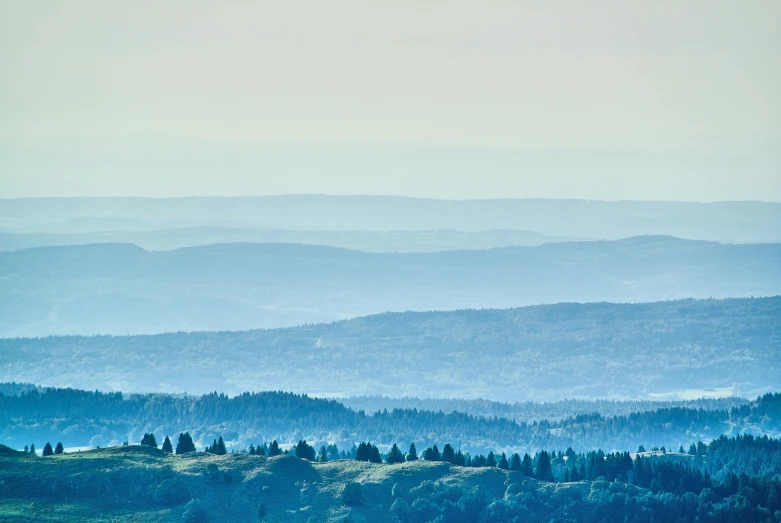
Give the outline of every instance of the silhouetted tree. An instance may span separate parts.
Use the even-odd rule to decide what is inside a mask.
[[[54,454],[56,455],[60,455],[64,453],[64,448],[61,442],[58,442],[56,446],[55,445]]]
[[[401,463],[405,460],[404,456],[396,444],[395,442],[392,446],[390,451],[387,457],[387,463],[392,464]]]
[[[328,454],[327,449],[325,445],[322,445],[320,449],[317,457],[317,461],[322,462],[324,462],[323,463],[328,461]]]
[[[281,455],[281,451],[278,444],[276,440],[273,440],[269,448],[269,453],[267,454],[271,457]]]
[[[552,472],[550,457],[548,453],[544,450],[539,453],[537,460],[537,467],[535,475],[537,479],[545,481],[555,481]]]
[[[489,452],[489,453],[486,459],[486,466],[491,467],[496,467],[497,463],[496,462],[495,456],[493,452]]]
[[[164,442],[162,446],[162,450],[166,452],[171,453],[173,452],[172,444],[168,436],[165,436]]]
[[[522,461],[520,470],[523,475],[529,477],[534,477],[533,465],[531,457],[527,454],[525,454]]]
[[[157,448],[157,444],[156,439],[153,433],[145,433],[142,439],[140,444],[142,445],[149,446]]]
[[[438,448],[435,444],[433,447],[430,447],[424,450],[423,455],[423,459],[427,461],[441,461],[441,456]]]
[[[188,431],[184,433],[180,433],[177,444],[176,449],[176,454],[179,455],[184,454],[190,452],[195,452],[196,450],[194,443]]]
[[[510,470],[516,471],[520,471],[521,469],[521,461],[520,457],[518,453],[514,453],[512,456],[510,464]]]
[[[509,467],[508,461],[505,453],[502,453],[502,454],[498,463],[498,468],[505,470],[507,470]]]
[[[453,463],[455,458],[455,454],[454,450],[448,442],[443,449],[442,454],[442,460],[449,463]]]
[[[297,444],[295,448],[295,456],[301,459],[305,459],[311,461],[315,461],[316,456],[314,447],[307,444],[305,440],[300,440]]]
[[[411,443],[406,458],[407,461],[417,461],[418,459],[416,448],[414,444],[415,443]]]
[[[53,449],[50,443],[48,442],[47,442],[44,447],[42,453],[43,456],[51,456],[54,454]]]
[[[31,455],[35,455],[36,453],[35,445],[33,444],[31,444],[30,447],[30,451],[29,451]]]

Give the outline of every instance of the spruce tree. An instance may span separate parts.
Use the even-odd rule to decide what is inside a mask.
[[[217,442],[215,447],[212,450],[214,454],[219,455],[225,455],[227,452],[225,444],[223,440],[222,436],[220,436]]]
[[[508,461],[505,453],[503,452],[498,463],[498,468],[505,470],[507,470],[509,467]]]
[[[165,452],[172,453],[173,451],[172,445],[170,440],[168,436],[165,436],[164,442],[162,446],[162,450]]]
[[[466,460],[464,455],[460,449],[456,454],[455,453],[453,464],[461,466],[465,466],[466,464]]]
[[[417,461],[418,459],[416,448],[414,444],[415,443],[411,443],[406,458],[407,461]]]
[[[315,451],[313,447],[307,444],[306,440],[299,440],[295,448],[295,456],[299,458],[311,461],[315,461]]]
[[[254,444],[251,444],[249,448],[249,454],[251,455],[255,455],[256,452]]]
[[[454,449],[448,442],[443,449],[441,459],[445,462],[450,463],[454,463],[455,455]]]
[[[398,446],[394,443],[387,457],[387,463],[390,464],[402,463],[405,459]]]
[[[36,452],[35,445],[31,443],[30,447],[30,451],[29,451],[31,455],[36,455]]]
[[[319,454],[318,453],[317,461],[321,462],[323,463],[328,461],[328,453],[325,445],[324,445],[320,447]]]
[[[369,455],[369,461],[372,463],[382,463],[382,459],[379,450],[376,446],[370,444]]]
[[[497,464],[496,461],[494,453],[491,450],[488,455],[486,459],[486,466],[491,467],[496,467]]]
[[[175,454],[180,455],[190,452],[195,452],[196,450],[194,443],[188,431],[184,433],[180,433],[177,444]]]
[[[523,475],[529,477],[534,477],[534,473],[533,468],[531,457],[526,453],[523,458],[521,465],[521,469],[520,470]]]
[[[29,453],[29,446],[27,445],[25,445],[24,450],[23,452],[25,453]]]
[[[510,470],[515,471],[520,471],[521,469],[521,461],[520,457],[518,453],[514,453],[512,456],[510,464]]]
[[[60,455],[64,453],[64,448],[61,442],[58,442],[55,448],[54,453],[56,455]]]
[[[270,446],[268,455],[271,457],[280,455],[281,451],[278,444],[276,440],[273,440]]]
[[[537,479],[544,481],[548,481],[552,482],[555,481],[552,472],[551,463],[549,455],[546,451],[542,450],[539,454],[537,458],[537,467],[535,475]]]
[[[153,433],[145,433],[141,441],[140,445],[151,446],[157,448],[157,444],[156,439]]]
[[[267,452],[266,449],[266,445],[265,443],[262,445],[258,445],[256,448],[256,455],[262,456],[266,456]]]
[[[50,443],[48,442],[47,442],[44,447],[42,453],[43,456],[51,456],[54,454],[53,449]]]

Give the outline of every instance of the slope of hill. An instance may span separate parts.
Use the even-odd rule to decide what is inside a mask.
[[[689,298],[766,296],[781,294],[781,244],[728,245],[660,237],[639,237],[613,242],[570,242],[477,251],[452,251],[422,254],[369,253],[318,246],[287,244],[222,244],[151,253],[132,245],[112,244],[42,248],[0,253],[0,336],[38,336],[50,334],[126,334],[192,330],[234,330],[275,327],[334,320],[387,311],[514,307],[541,303],[606,301],[627,302]]]
[[[447,312],[389,313],[330,324],[308,325],[294,328],[237,332],[172,333],[148,336],[109,336],[0,339],[0,381],[15,381],[90,389],[205,393],[217,389],[233,395],[252,390],[284,390],[339,397],[373,394],[444,398],[481,398],[510,402],[528,400],[542,401],[569,398],[647,398],[666,393],[705,395],[711,389],[724,389],[743,397],[781,389],[781,297],[719,300],[688,300],[642,304],[563,304],[504,310],[467,310]]]
[[[287,229],[338,230],[426,230],[449,229],[467,231],[498,229],[530,230],[554,236],[614,239],[640,235],[669,235],[692,239],[732,242],[764,242],[781,240],[781,203],[751,202],[720,202],[710,203],[523,199],[443,200],[387,196],[286,195],[232,198],[199,197],[191,198],[37,198],[0,200],[0,229],[4,232],[91,232],[111,230],[144,230],[207,225]]]

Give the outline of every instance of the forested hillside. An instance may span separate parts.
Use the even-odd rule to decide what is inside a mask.
[[[692,400],[628,400],[624,401],[599,399],[587,400],[566,399],[549,402],[535,402],[531,401],[510,403],[506,403],[480,399],[467,400],[463,399],[440,399],[407,397],[397,398],[382,396],[360,396],[333,399],[354,410],[362,410],[369,414],[385,410],[402,409],[413,409],[447,413],[460,412],[471,415],[493,417],[503,417],[517,421],[533,422],[542,420],[557,421],[570,416],[597,413],[608,417],[669,408],[701,409],[706,410],[729,410],[734,407],[745,405],[749,400],[737,397],[710,398],[706,397]],[[0,392],[10,384],[0,383]],[[17,385],[15,390],[24,390],[24,385]]]
[[[15,452],[0,444],[0,513],[7,521],[137,521],[207,523],[212,521],[369,522],[420,523],[434,521],[444,523],[474,522],[483,523],[573,521],[581,523],[639,523],[693,521],[705,523],[781,521],[781,481],[781,445],[777,439],[741,437],[697,445],[693,453],[679,457],[631,457],[628,452],[606,453],[539,452],[533,460],[523,457],[528,466],[501,464],[476,468],[455,465],[442,461],[416,461],[392,464],[345,461],[316,462],[291,456],[219,455],[190,452],[178,456],[149,446],[128,446],[43,457]]]
[[[254,390],[284,390],[337,397],[376,394],[399,396],[481,398],[500,401],[546,401],[567,398],[651,398],[655,394],[707,395],[713,390],[751,398],[768,391],[781,390],[781,297],[756,299],[689,300],[643,304],[563,304],[503,310],[475,310],[383,314],[330,324],[308,325],[294,328],[240,332],[203,332],[121,337],[103,336],[0,339],[0,381],[14,381],[89,389],[203,393],[217,390],[231,395]]]
[[[358,441],[371,441],[384,446],[415,443],[418,448],[449,443],[472,452],[532,452],[547,448],[565,449],[571,447],[578,451],[636,449],[638,444],[671,448],[686,447],[699,440],[707,441],[723,434],[751,433],[777,435],[781,430],[781,395],[768,395],[730,410],[707,410],[692,408],[671,407],[619,416],[603,416],[599,414],[579,414],[556,421],[515,422],[504,418],[474,416],[456,412],[448,413],[399,409],[371,414],[352,410],[335,401],[279,392],[247,393],[232,398],[216,393],[197,397],[160,394],[130,395],[63,389],[49,389],[42,392],[34,390],[15,396],[0,396],[0,442],[21,449],[25,444],[56,440],[67,446],[103,446],[141,440],[144,433],[154,432],[159,440],[183,431],[190,431],[200,449],[222,435],[230,449],[243,450],[253,443],[276,441],[291,444],[303,439],[315,444],[335,444],[342,449],[349,449]]]
[[[232,330],[273,327],[335,320],[388,311],[499,308],[557,302],[633,302],[691,298],[771,296],[781,294],[781,244],[728,245],[663,237],[638,237],[612,242],[560,242],[531,247],[513,247],[476,251],[451,251],[431,253],[369,253],[319,246],[288,244],[222,244],[152,252],[126,244],[47,247],[0,253],[0,336],[40,336],[50,334],[119,334],[154,333],[184,330]]]

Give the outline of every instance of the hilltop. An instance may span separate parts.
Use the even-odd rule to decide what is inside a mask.
[[[233,454],[221,456],[199,453],[172,455],[152,447],[126,446],[46,457],[0,453],[0,520],[9,522],[130,521],[206,523],[216,521],[313,523],[320,522],[464,522],[497,523],[511,521],[534,523],[561,521],[620,523],[626,520],[647,522],[699,515],[700,521],[779,521],[771,515],[778,505],[777,493],[781,484],[766,479],[751,465],[759,458],[771,458],[778,453],[778,440],[743,438],[735,440],[720,439],[692,459],[693,468],[666,461],[663,456],[633,463],[628,454],[575,456],[584,463],[589,480],[538,480],[521,471],[504,470],[494,467],[462,467],[443,462],[416,461],[393,465],[340,460],[320,464],[285,455],[273,457]],[[750,473],[738,482],[736,476],[720,474],[728,458],[732,465]],[[555,467],[569,470],[568,460],[554,459]],[[710,480],[708,469],[724,480]]]

